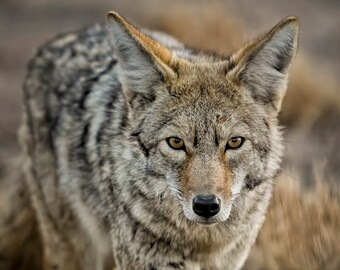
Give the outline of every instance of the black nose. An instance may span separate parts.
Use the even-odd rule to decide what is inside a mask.
[[[208,218],[213,216],[217,214],[220,210],[220,205],[219,201],[217,197],[213,195],[197,195],[193,200],[193,209],[196,214],[203,217]]]

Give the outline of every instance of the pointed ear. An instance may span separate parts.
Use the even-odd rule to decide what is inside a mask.
[[[107,14],[108,27],[113,39],[114,49],[119,62],[119,78],[123,85],[124,94],[130,104],[137,95],[139,96],[137,100],[145,99],[152,100],[155,94],[153,90],[153,86],[176,76],[176,74],[171,67],[173,59],[173,55],[167,48],[144,34],[131,24],[121,17],[118,13],[112,11]]]
[[[227,72],[227,76],[238,83],[246,86],[250,91],[255,100],[259,101],[263,104],[270,105],[270,109],[274,109],[275,116],[280,110],[282,101],[285,94],[289,70],[296,54],[299,24],[297,18],[293,17],[288,17],[279,23],[263,36],[243,48],[232,56],[230,63],[231,70]]]

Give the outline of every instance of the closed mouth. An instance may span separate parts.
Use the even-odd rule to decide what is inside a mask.
[[[209,219],[203,218],[201,218],[194,221],[196,222],[203,225],[213,225],[218,223],[218,220],[214,218],[207,218]]]

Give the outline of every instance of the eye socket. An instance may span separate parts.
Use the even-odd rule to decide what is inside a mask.
[[[167,138],[166,141],[171,148],[175,150],[185,150],[185,146],[183,140],[177,137],[169,137],[171,138]]]
[[[230,139],[229,139],[226,146],[226,150],[231,149],[237,149],[241,147],[245,140],[243,137],[234,137]]]

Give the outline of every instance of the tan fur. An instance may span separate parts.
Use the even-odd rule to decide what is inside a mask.
[[[224,155],[220,155],[220,158],[216,160],[209,160],[201,159],[198,157],[191,157],[190,159],[186,160],[180,182],[180,188],[183,192],[184,198],[189,199],[196,194],[218,194],[222,198],[229,201],[231,194],[231,184],[232,178],[229,170],[226,161],[220,159],[227,159]]]
[[[44,248],[44,268],[107,270],[113,266],[113,258],[118,269],[138,270],[161,269],[240,269],[244,262],[262,224],[282,154],[281,134],[276,119],[279,108],[274,104],[281,101],[286,85],[289,70],[296,51],[298,27],[289,19],[284,20],[282,28],[272,30],[265,35],[264,41],[257,41],[256,53],[232,67],[223,56],[196,53],[171,40],[148,37],[113,11],[108,17],[109,29],[113,43],[113,50],[109,42],[109,34],[101,27],[85,29],[74,42],[61,47],[54,41],[42,48],[30,65],[30,70],[24,85],[25,113],[22,136],[26,157],[26,178],[31,200],[36,212]],[[218,207],[197,211],[194,200],[202,194],[213,197]],[[245,140],[239,150],[226,147],[228,140],[236,136]],[[184,142],[185,149],[174,149],[166,142],[177,135]]]

